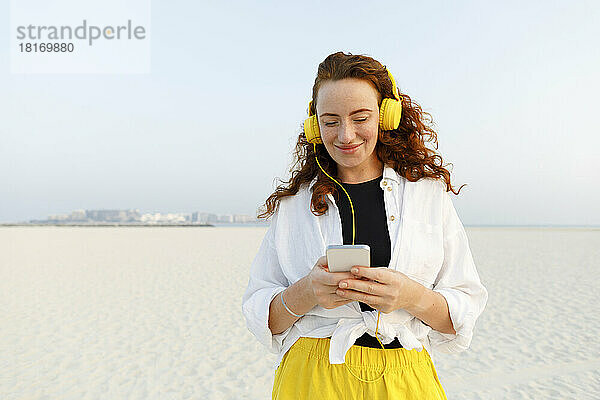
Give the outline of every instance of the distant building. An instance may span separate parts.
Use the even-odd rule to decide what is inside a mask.
[[[138,224],[217,224],[227,224],[231,223],[235,224],[256,223],[262,222],[252,216],[243,214],[229,214],[219,215],[211,213],[200,212],[184,213],[149,213],[141,214],[139,209],[129,209],[125,210],[109,209],[103,209],[89,210],[77,209],[68,214],[61,214],[49,215],[47,220],[38,221],[33,219],[30,223],[45,223],[74,224],[95,224],[110,223],[125,224],[129,223]]]
[[[233,216],[233,222],[236,223],[243,223],[254,222],[255,220],[255,218],[251,216],[247,215],[239,215],[239,214]]]
[[[233,215],[232,215],[226,214],[228,215],[220,215],[217,222],[224,223],[233,223],[234,221]]]
[[[141,222],[153,224],[166,223],[172,224],[177,223],[184,223],[189,222],[190,217],[189,214],[179,213],[169,213],[165,214],[157,213],[150,213],[146,214],[143,214],[140,219]]]
[[[198,218],[198,222],[202,224],[219,222],[218,221],[218,217],[216,214],[206,213],[199,213]]]
[[[58,214],[54,215],[49,215],[48,218],[49,221],[68,221],[69,219],[69,215],[65,214]]]
[[[72,212],[71,211],[70,220],[73,221],[78,221],[83,222],[87,221],[86,211],[82,209],[78,210],[76,210]]]
[[[86,210],[86,217],[92,221],[113,222],[131,222],[140,221],[141,217],[138,209],[133,210]]]

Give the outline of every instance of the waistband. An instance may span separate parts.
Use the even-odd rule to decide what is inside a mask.
[[[374,369],[381,369],[383,365],[387,365],[387,370],[404,368],[408,366],[425,363],[432,363],[430,356],[425,347],[420,351],[416,349],[409,350],[402,348],[385,349],[365,347],[357,345],[352,345],[346,354],[345,359],[345,364],[350,367]],[[292,346],[289,351],[302,352],[308,357],[324,360],[329,362],[329,356],[330,338],[318,338],[300,337]]]

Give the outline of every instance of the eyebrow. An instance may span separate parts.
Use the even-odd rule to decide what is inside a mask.
[[[364,108],[353,111],[348,115],[353,115],[357,113],[359,113],[365,111],[371,112],[373,110],[365,108]],[[332,113],[324,113],[320,114],[320,117],[328,116],[332,116],[339,117],[339,115]]]

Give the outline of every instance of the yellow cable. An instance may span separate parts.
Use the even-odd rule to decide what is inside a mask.
[[[355,240],[355,216],[354,211],[353,204],[349,195],[345,188],[325,171],[321,166],[318,160],[316,150],[316,143],[313,143],[314,152],[316,161],[320,169],[331,179],[340,186],[347,196],[351,206],[352,216],[352,243],[354,246]],[[387,368],[387,364],[386,359],[384,354],[384,368],[380,376],[375,379],[371,380],[367,380],[359,377],[355,375],[349,367],[344,363],[349,372],[356,378],[361,381],[367,383],[375,382],[382,378],[385,373]],[[385,351],[385,348],[378,336],[378,327],[380,312],[378,309],[378,313],[376,327],[375,336],[384,351]]]
[[[355,232],[354,215],[354,211],[353,204],[349,195],[345,188],[325,171],[321,166],[316,155],[316,143],[313,143],[314,148],[315,158],[319,167],[325,174],[326,175],[336,183],[339,185],[346,194],[350,202],[353,219],[352,232],[352,243],[354,246],[355,238]]]

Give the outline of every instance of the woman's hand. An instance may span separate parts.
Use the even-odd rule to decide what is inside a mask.
[[[330,309],[335,308],[353,301],[353,299],[344,298],[339,296],[336,292],[338,285],[341,280],[353,278],[353,275],[349,272],[329,272],[327,264],[327,260],[326,256],[321,256],[317,261],[311,272],[307,275],[307,279],[312,290],[313,299],[316,304],[321,306],[326,309]]]
[[[411,310],[413,306],[419,301],[423,293],[424,286],[409,278],[401,272],[384,267],[371,268],[367,267],[356,266],[351,269],[352,278],[339,280],[339,288],[336,292],[340,298],[349,299],[359,301],[367,304],[373,308],[379,310],[384,313],[388,313],[397,309],[401,309]]]

